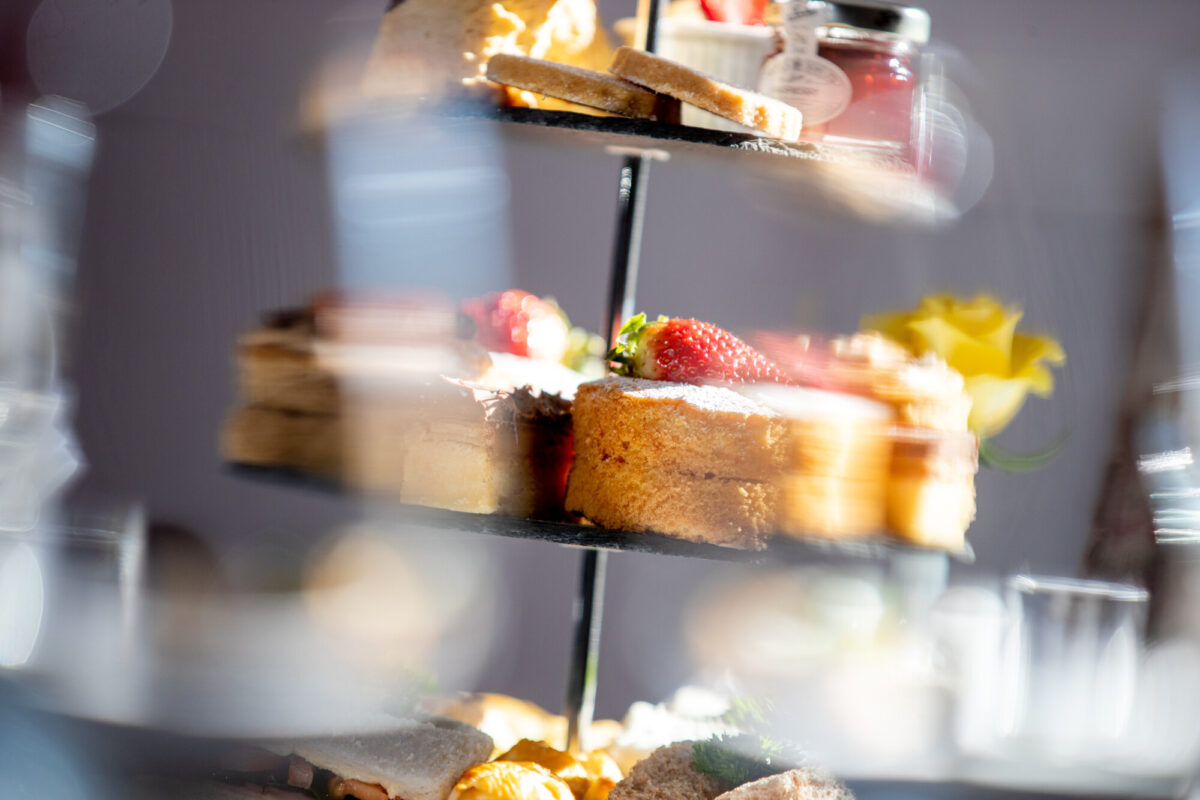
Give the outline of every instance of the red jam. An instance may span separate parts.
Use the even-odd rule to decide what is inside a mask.
[[[804,128],[807,134],[817,137],[834,137],[908,147],[912,136],[914,99],[917,77],[911,67],[912,47],[908,42],[873,39],[840,39],[823,37],[819,40],[818,55],[833,62],[848,75],[852,88],[850,104],[839,116],[823,124]]]

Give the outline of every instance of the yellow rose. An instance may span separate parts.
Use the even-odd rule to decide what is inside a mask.
[[[993,298],[981,295],[968,302],[945,295],[933,295],[924,298],[913,312],[895,312],[864,318],[862,327],[880,332],[904,345],[917,356],[933,351],[962,374],[973,403],[968,425],[982,438],[993,436],[1006,426],[1020,409],[1029,391],[1046,398],[1053,392],[1054,380],[1047,364],[1060,365],[1066,360],[1061,344],[1052,338],[1018,333],[1016,329],[1022,317],[1020,309],[1005,307]]]

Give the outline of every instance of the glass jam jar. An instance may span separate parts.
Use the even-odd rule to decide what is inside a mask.
[[[930,33],[930,15],[920,8],[873,2],[823,2],[823,20],[816,30],[818,44],[817,55],[834,63],[846,73],[853,89],[846,111],[813,130],[825,137],[908,147],[913,134],[913,113],[918,77],[913,68],[920,46],[928,42]]]
[[[930,17],[923,9],[869,0],[838,2],[834,0],[793,0],[781,5],[784,24],[781,50],[768,61],[779,59],[779,64],[765,66],[760,89],[797,105],[812,122],[806,121],[801,138],[808,140],[878,145],[907,152],[912,142],[919,76],[914,69],[922,46],[929,41]]]

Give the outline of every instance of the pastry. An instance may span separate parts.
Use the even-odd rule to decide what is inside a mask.
[[[239,337],[236,348],[239,389],[244,402],[266,408],[320,414],[338,414],[347,384],[360,380],[375,381],[387,376],[403,379],[434,371],[461,378],[480,376],[491,368],[491,360],[480,346],[459,335],[455,311],[430,300],[376,300],[350,299],[323,292],[307,307],[269,313],[261,326]]]
[[[832,358],[828,368],[834,381],[848,390],[869,396],[894,407],[899,425],[948,432],[966,432],[971,405],[962,376],[933,353],[916,359],[902,346],[877,333],[861,333],[832,342]]]
[[[466,771],[453,788],[448,800],[576,800],[567,784],[548,770],[538,764],[497,761],[478,765]]]
[[[649,53],[622,46],[615,52],[609,71],[620,77],[656,92],[670,96],[776,138],[795,140],[799,135],[803,117],[799,110],[783,102],[725,84],[691,68]]]
[[[571,448],[570,403],[559,396],[536,393],[528,387],[509,391],[491,389],[464,381],[435,377],[418,385],[360,392],[348,400],[342,415],[343,453],[343,478],[352,486],[395,497],[404,503],[477,513],[524,517],[559,518]]]
[[[487,61],[497,53],[513,53],[591,69],[604,69],[612,50],[591,0],[406,0],[393,4],[383,18],[364,80],[364,93],[373,96],[425,96],[444,92],[477,93],[521,105],[537,105],[537,98],[528,93],[507,91],[485,80]]]
[[[567,734],[567,721],[565,717],[550,713],[534,703],[505,695],[490,693],[476,693],[452,699],[438,698],[429,701],[428,709],[434,713],[475,726],[492,737],[496,747],[494,755],[499,755],[510,750],[522,740],[528,740],[558,743],[565,742]],[[587,740],[599,748],[607,747],[620,733],[622,726],[614,720],[595,720]]]
[[[975,476],[978,470],[978,443],[974,435],[968,432],[949,433],[898,426],[892,431],[893,453],[887,485],[887,528],[896,536],[913,544],[955,550],[963,549],[965,533],[975,515]]]
[[[774,526],[778,488],[774,482],[785,457],[782,419],[767,407],[728,388],[620,377],[612,377],[580,386],[573,408],[576,456],[569,477],[566,508],[603,527],[642,532],[656,532],[691,540],[742,548],[761,548]]]
[[[786,419],[785,458],[779,480],[778,532],[798,537],[806,535],[847,536],[881,533],[885,520],[885,496],[891,452],[888,430],[894,414],[888,406],[864,398],[817,390],[778,386],[757,386],[751,394]]]
[[[333,414],[307,413],[255,404],[236,408],[226,421],[222,431],[220,448],[224,458],[234,463],[262,467],[285,467],[330,480],[336,480],[344,473],[340,417]]]
[[[561,518],[567,468],[571,452],[570,401],[529,387],[496,388],[507,379],[491,373],[492,385],[421,373],[399,376],[386,372],[368,377],[369,371],[361,362],[345,373],[288,355],[281,366],[245,368],[244,392],[249,403],[234,410],[222,431],[222,453],[233,463],[293,469],[408,503],[468,512],[542,518]]]
[[[627,117],[678,121],[678,102],[661,96],[610,74],[532,58],[507,54],[496,54],[487,65],[487,77],[497,83],[572,102]]]
[[[519,742],[512,748],[497,758],[497,762],[515,762],[536,764],[544,768],[567,784],[576,800],[606,800],[611,790],[622,778],[622,772],[613,759],[602,751],[597,750],[578,755],[555,749],[544,742],[525,739]]]
[[[326,293],[306,309],[272,315],[265,325],[238,340],[237,359],[243,405],[232,413],[222,434],[222,451],[234,463],[294,469],[413,504],[462,511],[560,519],[571,445],[570,398],[583,376],[557,362],[507,352],[490,355],[460,329],[461,318],[452,306],[428,298],[344,297]],[[472,301],[465,306],[484,315],[465,332],[496,346],[564,358],[573,331],[558,309],[533,296],[515,291]],[[518,301],[514,312],[502,314],[496,299],[510,295]]]

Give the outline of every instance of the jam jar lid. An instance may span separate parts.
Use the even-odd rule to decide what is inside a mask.
[[[809,0],[808,5],[810,9],[821,11],[823,16],[822,27],[835,28],[850,28],[907,40],[920,44],[926,44],[930,38],[931,22],[929,13],[921,8],[867,0],[856,0],[852,2],[843,2],[831,0]]]

